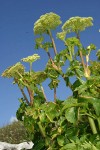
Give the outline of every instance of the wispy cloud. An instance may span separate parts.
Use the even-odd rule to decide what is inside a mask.
[[[11,124],[12,123],[16,121],[18,121],[16,117],[14,116],[13,115],[10,119],[9,123]]]

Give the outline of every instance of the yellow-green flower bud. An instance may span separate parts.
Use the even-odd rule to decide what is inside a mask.
[[[33,54],[35,55],[32,55],[22,59],[20,59],[24,62],[32,63],[37,60],[41,58],[40,57],[38,54]]]
[[[9,67],[2,73],[2,77],[13,78],[11,77],[16,78],[17,78],[17,77],[22,75],[24,72],[24,66],[19,62],[14,65]]]
[[[79,17],[78,16],[70,18],[68,21],[66,21],[62,27],[62,30],[68,32],[73,32],[77,33],[81,31],[85,30],[85,28],[86,28],[93,25],[92,20],[93,22],[93,18],[91,17]]]
[[[63,41],[65,40],[66,36],[66,32],[62,31],[64,32],[57,33],[57,38],[58,38]]]
[[[47,31],[49,30],[53,30],[59,25],[62,23],[60,19],[60,15],[59,17],[57,14],[50,12],[51,13],[47,13],[44,15],[40,16],[40,18],[36,21],[34,25],[34,29],[33,29],[35,34],[40,34],[49,32]]]

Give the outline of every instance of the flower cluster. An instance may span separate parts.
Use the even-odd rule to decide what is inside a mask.
[[[80,40],[75,37],[70,37],[72,38],[67,38],[66,41],[66,45],[68,46],[72,45],[70,46],[76,46],[80,47],[81,45],[80,41],[78,41]]]
[[[44,39],[45,38],[41,36],[41,37],[35,39],[36,43],[39,45],[41,45]]]
[[[66,36],[66,32],[65,31],[57,33],[57,38],[58,38],[63,41],[65,40]]]
[[[20,75],[24,73],[24,66],[19,62],[14,65],[9,67],[2,73],[2,77],[13,78],[11,77],[15,78],[19,76],[20,73]]]
[[[60,15],[59,17],[57,14],[50,12],[52,13],[46,13],[46,14],[41,16],[40,19],[37,20],[34,25],[34,33],[37,34],[47,33],[49,31],[47,30],[52,30],[56,28],[56,27],[62,23],[60,19]]]
[[[40,57],[38,54],[34,54],[34,55],[26,57],[27,58],[20,59],[24,62],[27,62],[32,63],[37,60],[41,58]]]
[[[85,30],[85,28],[93,25],[92,20],[93,22],[93,18],[91,17],[80,17],[76,16],[78,17],[72,17],[67,21],[66,21],[62,27],[62,30],[67,32],[68,33],[72,32],[79,33],[77,32],[81,31]]]

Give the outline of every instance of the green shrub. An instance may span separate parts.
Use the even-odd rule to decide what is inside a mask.
[[[29,63],[30,67],[29,72],[25,71],[25,67],[20,62],[6,69],[2,74],[3,77],[11,78],[15,79],[13,83],[17,84],[23,96],[20,100],[20,106],[17,112],[17,116],[18,120],[23,121],[24,125],[28,131],[30,139],[33,141],[34,145],[33,150],[96,150],[100,150],[100,73],[99,50],[97,53],[97,60],[93,61],[90,56],[92,51],[97,49],[94,44],[89,44],[88,46],[84,46],[81,42],[80,38],[81,32],[85,30],[87,27],[91,27],[93,25],[92,21],[93,21],[92,17],[73,17],[68,20],[63,24],[62,28],[62,32],[57,33],[56,37],[64,44],[64,48],[58,53],[55,42],[53,36],[52,31],[56,29],[61,23],[60,17],[53,13],[47,13],[49,14],[42,15],[39,19],[34,25],[34,34],[39,36],[35,40],[36,43],[35,48],[38,49],[44,49],[49,59],[44,70],[35,72],[32,67],[33,62],[40,58],[38,54],[35,54],[22,59],[23,62]],[[64,80],[66,87],[66,93],[69,87],[72,93],[66,100],[58,99],[57,94],[57,88],[59,87],[60,79]],[[42,83],[47,81],[48,78],[50,82],[49,85],[50,90],[54,90],[54,98],[51,102],[47,99]],[[29,95],[29,99],[27,96],[26,89]],[[61,89],[61,93],[63,96],[63,89]],[[52,50],[53,48],[54,52],[52,55]],[[70,38],[69,35],[73,35]],[[72,34],[70,33],[75,32]]]
[[[24,141],[27,141],[28,139],[26,129],[25,130],[24,126],[22,122],[18,121],[19,122],[14,122],[11,124],[5,126],[1,128],[0,129],[0,141],[5,142],[11,143],[14,144],[18,144]]]

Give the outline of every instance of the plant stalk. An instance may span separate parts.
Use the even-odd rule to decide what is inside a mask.
[[[92,118],[88,116],[89,123],[93,134],[97,134],[97,131],[95,123],[93,118]]]
[[[17,79],[15,79],[15,82],[17,82],[17,84],[25,100],[28,105],[29,105],[29,102],[27,97],[23,89],[18,83]]]
[[[44,138],[46,137],[46,135],[45,131],[42,126],[40,121],[39,123],[38,121],[38,125],[41,133]]]
[[[30,74],[31,76],[32,68],[32,63],[30,63]]]
[[[47,54],[52,64],[53,64],[53,61],[51,56],[49,52],[47,52]],[[54,102],[56,102],[56,88],[54,86]]]
[[[41,85],[40,87],[42,92],[46,102],[48,101],[44,91],[44,89]]]
[[[82,52],[83,51],[79,50],[81,61],[84,69],[85,75],[87,72],[86,65],[85,64]],[[76,33],[78,41],[79,40],[80,42],[80,38],[79,33]]]
[[[48,30],[48,33],[52,42],[53,47],[55,55],[56,56],[57,55],[57,51],[56,47],[52,34],[50,30]],[[54,88],[54,102],[56,102],[56,88]]]
[[[54,101],[56,104],[56,87],[54,87]]]
[[[100,132],[100,118],[97,118],[97,119],[99,130]]]
[[[52,36],[52,34],[50,30],[48,30],[48,33],[52,42],[52,43],[54,50],[55,56],[57,53],[56,46],[54,40]]]
[[[23,89],[19,86],[18,86],[25,100],[28,105],[29,105],[29,102],[27,97],[26,94],[25,94]]]
[[[30,103],[31,107],[33,105],[34,95],[33,97],[34,93],[28,86],[27,88],[29,95],[30,99]]]

